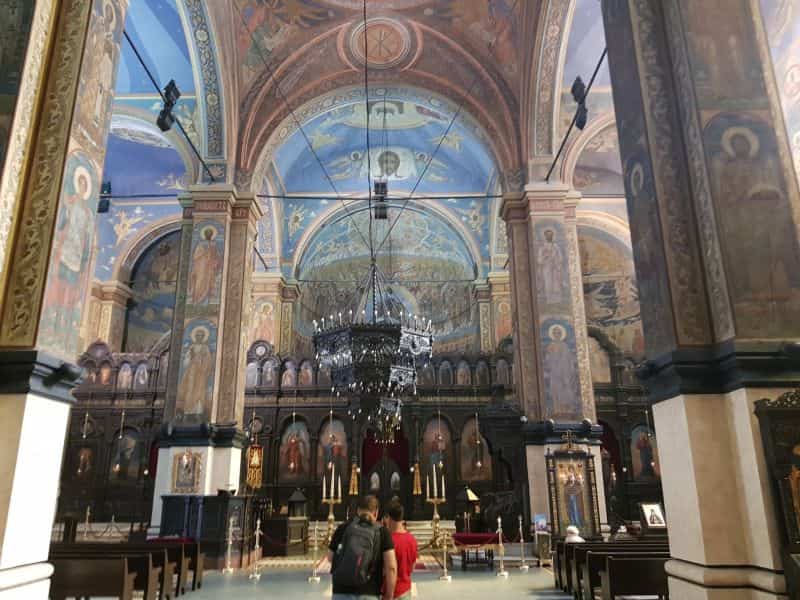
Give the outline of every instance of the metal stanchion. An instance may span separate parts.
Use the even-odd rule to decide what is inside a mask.
[[[448,572],[447,564],[448,560],[448,554],[447,554],[449,543],[448,545],[449,537],[445,532],[442,536],[442,541],[443,569],[442,575],[439,578],[440,581],[448,582],[452,582],[452,577]]]
[[[497,520],[498,524],[497,534],[498,536],[498,549],[500,556],[500,567],[495,576],[501,577],[508,578],[509,574],[505,569],[504,562],[504,551],[502,522],[501,517],[498,516]]]
[[[521,563],[518,570],[525,572],[529,571],[529,565],[526,564],[525,559],[525,552],[524,545],[525,543],[523,531],[523,518],[521,515],[518,517],[519,525],[520,545],[521,551]]]
[[[83,538],[84,540],[88,539],[90,523],[91,508],[87,505],[85,515],[85,526],[83,534]]]
[[[313,583],[320,583],[321,578],[318,574],[318,566],[317,555],[319,539],[318,534],[318,523],[319,522],[315,521],[314,526],[314,535],[312,551],[312,557],[313,563],[312,574],[308,578],[308,582]]]
[[[229,520],[227,542],[226,557],[225,566],[222,570],[223,574],[233,574],[232,561],[233,530],[234,519],[232,516]]]
[[[252,571],[249,576],[249,579],[259,581],[261,576],[259,565],[259,558],[258,558],[260,547],[260,541],[262,533],[261,528],[261,520],[259,517],[256,522],[255,535],[255,546],[254,548],[256,557],[253,563]]]

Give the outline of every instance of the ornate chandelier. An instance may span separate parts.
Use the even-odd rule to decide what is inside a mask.
[[[388,304],[384,278],[372,256],[366,285],[356,313],[351,309],[314,322],[314,344],[317,363],[321,369],[329,369],[332,383],[332,393],[349,396],[351,415],[364,415],[368,427],[373,427],[381,443],[393,443],[395,431],[400,427],[403,398],[416,393],[417,366],[431,358],[433,340],[430,321],[415,315],[393,312]]]

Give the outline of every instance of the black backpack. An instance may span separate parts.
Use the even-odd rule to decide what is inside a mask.
[[[331,570],[333,585],[351,588],[356,588],[366,585],[370,580],[373,567],[377,561],[381,537],[380,526],[372,524],[357,517],[346,527],[341,541],[334,554]]]

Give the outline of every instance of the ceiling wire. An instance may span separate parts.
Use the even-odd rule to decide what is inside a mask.
[[[457,109],[440,139],[434,151],[430,156],[423,169],[409,196],[392,222],[383,240],[377,249],[378,253],[385,243],[424,177],[447,136],[452,126],[459,115],[466,101],[471,95],[474,88],[477,83],[480,72],[476,72],[466,94],[459,104]],[[505,31],[508,25],[509,21],[507,21],[503,28],[487,46],[487,48],[490,52],[496,42]],[[512,17],[519,0],[515,0],[510,10]]]
[[[374,250],[373,233],[372,198],[371,167],[370,128],[369,93],[368,86],[368,54],[367,19],[366,0],[363,0],[363,22],[364,28],[363,32],[364,40],[364,84],[365,106],[366,130],[366,149],[367,171],[368,198],[369,218],[369,246],[371,259],[374,263],[375,252]]]
[[[246,20],[242,11],[238,6],[236,2],[232,2],[239,15],[245,30],[249,31],[249,35],[252,42],[279,95],[310,150],[326,179],[336,195],[336,199],[340,201],[346,214],[352,219],[354,229],[356,230],[364,243],[371,249],[372,247],[360,229],[357,223],[350,213],[348,205],[342,198],[340,193],[327,170],[318,155],[300,122],[275,76],[274,72],[263,53],[260,45],[256,39],[253,31],[250,31]]]
[[[167,100],[164,94],[134,43],[131,39],[127,31],[123,29],[124,36],[154,87],[164,103],[167,104]],[[205,161],[186,131],[183,126],[177,115],[172,116],[192,149],[208,175],[211,183],[216,183],[216,180]]]

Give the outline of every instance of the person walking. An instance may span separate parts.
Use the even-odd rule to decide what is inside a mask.
[[[386,528],[377,523],[379,508],[378,499],[371,494],[359,499],[357,506],[357,514],[353,519],[342,524],[335,530],[329,547],[328,558],[330,562],[333,587],[333,600],[372,600],[381,596],[383,600],[392,600],[397,578],[397,564],[392,537]]]
[[[410,600],[412,595],[412,587],[411,576],[418,557],[418,548],[416,539],[406,528],[404,518],[404,506],[398,501],[389,503],[385,513],[387,527],[391,535],[394,546],[397,565],[397,578],[394,593],[394,600]]]

